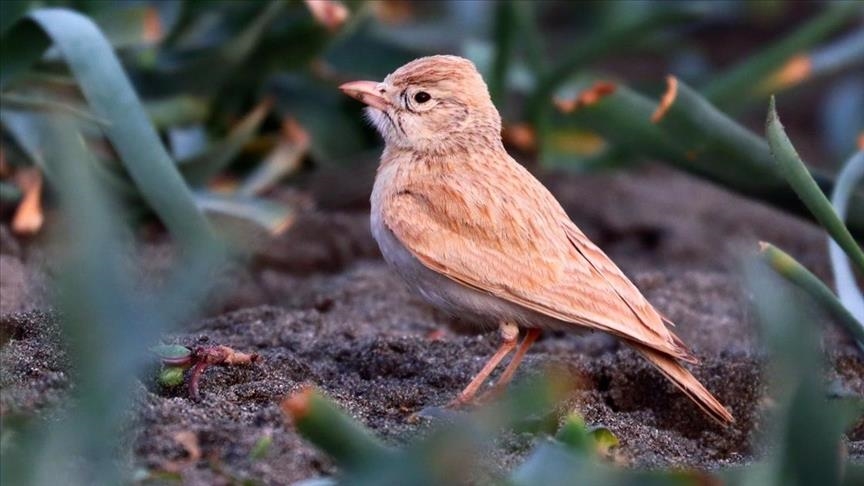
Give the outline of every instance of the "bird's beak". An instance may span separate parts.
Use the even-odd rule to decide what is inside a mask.
[[[389,105],[388,101],[381,95],[378,89],[379,83],[374,81],[354,81],[342,84],[339,88],[343,93],[364,103],[369,106],[385,112]]]

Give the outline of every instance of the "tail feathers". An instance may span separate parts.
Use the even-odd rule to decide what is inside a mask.
[[[735,422],[734,417],[691,373],[674,359],[654,349],[634,343],[629,343],[693,401],[710,417],[722,425],[728,425]]]

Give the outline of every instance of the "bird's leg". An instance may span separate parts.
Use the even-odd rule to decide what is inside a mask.
[[[471,402],[478,390],[502,360],[512,351],[516,344],[518,338],[519,330],[515,324],[506,322],[501,322],[499,330],[502,339],[502,343],[494,355],[489,359],[481,370],[474,377],[471,381],[453,401],[449,405],[453,407],[457,407]]]
[[[510,362],[494,387],[482,395],[478,400],[484,402],[500,394],[512,380],[514,375],[527,351],[540,335],[541,331],[538,329],[528,329],[526,335],[520,344],[516,352]]]

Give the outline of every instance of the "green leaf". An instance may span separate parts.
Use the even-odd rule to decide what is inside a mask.
[[[589,458],[575,454],[570,450],[558,443],[546,440],[542,442],[531,453],[525,461],[514,470],[508,479],[510,484],[522,486],[542,485],[559,486],[570,485],[574,483],[575,478],[579,478],[579,482],[583,484],[602,484],[597,476],[597,470],[591,463]]]
[[[159,129],[202,122],[206,120],[210,113],[210,103],[204,98],[194,95],[185,95],[185,94],[157,100],[149,101],[145,102],[145,108],[152,123]]]
[[[24,95],[13,93],[3,93],[0,97],[4,109],[24,110],[63,113],[74,116],[88,122],[103,126],[109,123],[105,120],[97,118],[87,111],[79,108],[71,104],[31,95]]]
[[[180,345],[168,345],[162,344],[151,347],[149,350],[161,358],[165,359],[182,358],[190,356],[192,352],[188,347]]]
[[[605,427],[597,426],[590,429],[589,434],[593,439],[596,452],[604,456],[608,456],[613,448],[617,447],[619,444],[619,440],[612,431]]]
[[[843,461],[840,456],[842,433],[852,417],[852,408],[840,403],[827,402],[825,398],[824,359],[819,348],[820,338],[812,316],[806,308],[797,304],[796,295],[774,275],[762,265],[745,262],[743,267],[749,288],[753,295],[756,311],[771,364],[768,368],[769,375],[766,380],[778,405],[768,420],[773,441],[767,462],[775,484],[839,484]],[[744,480],[743,484],[763,484],[756,479],[764,479],[764,468],[751,470],[755,478]]]
[[[0,2],[0,35],[4,34],[21,16],[23,16],[33,3],[28,0],[7,0]]]
[[[42,56],[51,44],[50,39],[46,37],[39,27],[30,22],[23,20],[16,23],[12,29],[4,34],[0,40],[0,90],[5,90],[10,83],[30,69]]]
[[[299,168],[301,161],[308,151],[307,143],[290,143],[282,140],[267,157],[250,175],[246,177],[237,192],[244,196],[254,196],[263,193],[276,185],[283,177]]]
[[[325,86],[310,76],[292,75],[279,75],[271,81],[272,91],[277,100],[277,108],[282,118],[291,117],[296,118],[302,127],[309,132],[311,141],[310,152],[316,161],[324,165],[335,166],[341,162],[355,160],[357,152],[361,152],[367,147],[372,135],[365,126],[361,115],[361,104],[349,100],[333,86]]]
[[[591,436],[582,417],[577,413],[570,413],[557,433],[555,437],[558,441],[566,445],[572,450],[581,454],[591,453],[594,444]]]
[[[92,18],[115,49],[152,44],[158,41],[161,27],[158,11],[154,5],[135,5],[127,6],[122,4],[94,12]]]
[[[185,368],[176,366],[170,366],[162,369],[160,372],[158,379],[159,384],[165,387],[170,388],[176,387],[182,384],[184,380]]]
[[[15,185],[5,181],[0,180],[0,200],[4,203],[17,203],[21,199],[23,195],[20,189]]]
[[[210,192],[196,192],[194,199],[199,208],[211,215],[230,218],[252,223],[265,230],[271,235],[278,235],[287,229],[294,220],[295,214],[292,208],[281,204],[265,200],[233,195],[222,195]]]
[[[266,101],[261,103],[234,126],[226,138],[205,149],[201,154],[179,161],[181,171],[189,184],[196,186],[202,185],[226,168],[235,157],[239,154],[243,147],[256,133],[269,112],[272,102]]]
[[[860,10],[860,4],[851,0],[850,2],[833,2],[824,11],[784,39],[751,56],[746,57],[744,61],[714,78],[702,91],[708,100],[721,107],[730,107],[742,104],[754,97],[753,89],[760,87],[760,82],[773,73],[792,57],[805,51],[855,17],[855,12]]]
[[[268,433],[263,435],[256,441],[251,450],[249,454],[249,458],[253,461],[257,461],[265,458],[268,454],[273,441],[272,435]]]
[[[762,243],[762,257],[774,271],[806,292],[836,320],[859,344],[864,350],[864,323],[858,321],[837,298],[825,284],[792,257],[778,248],[770,244]]]
[[[766,126],[766,134],[772,155],[789,184],[814,216],[828,232],[837,243],[846,253],[860,272],[864,273],[864,252],[852,236],[846,226],[835,213],[831,204],[814,179],[789,140],[777,115],[774,98],[772,96]]]
[[[110,122],[103,129],[144,198],[183,246],[194,246],[193,241],[213,239],[209,225],[194,203],[191,194],[158,136],[110,45],[92,21],[77,13],[63,9],[43,9],[32,12],[29,16],[30,21],[21,23],[6,36],[4,44],[18,44],[33,40],[33,27],[37,26],[55,42],[76,79],[95,116]],[[47,44],[47,39],[43,39],[42,45]]]
[[[558,88],[566,82],[577,72],[596,60],[600,59],[623,47],[632,47],[634,43],[660,30],[698,17],[701,13],[698,6],[694,8],[658,8],[643,16],[633,19],[628,19],[594,34],[584,41],[577,43],[565,52],[564,57],[557,65],[541,76],[534,91],[526,104],[529,118],[533,121],[539,137],[543,139],[548,128],[548,114],[551,110],[553,96]]]
[[[306,388],[282,402],[282,409],[292,420],[299,433],[333,458],[339,466],[348,470],[357,470],[374,463],[379,463],[385,458],[391,455],[391,451],[387,448],[364,427],[338,409],[333,403],[311,388]]]
[[[724,114],[684,83],[671,77],[669,82],[675,89],[665,112],[655,110],[656,103],[620,84],[615,85],[614,91],[563,116],[556,123],[590,129],[599,133],[624,155],[629,154],[655,158],[744,194],[770,203],[783,210],[811,217],[811,213],[789,186],[772,158],[769,144]],[[855,235],[864,235],[864,195],[855,192],[850,200],[849,227]],[[829,192],[833,186],[833,179],[814,169],[813,173],[819,185]]]

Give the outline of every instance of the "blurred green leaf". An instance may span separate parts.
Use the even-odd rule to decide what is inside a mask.
[[[0,3],[0,36],[6,33],[7,30],[24,15],[34,2],[27,0],[7,0]]]
[[[393,71],[398,67],[420,56],[422,52],[404,47],[377,34],[370,19],[361,19],[356,27],[335,39],[327,48],[323,55],[323,60],[334,69],[346,76],[351,76],[376,80],[382,80],[389,73]]]
[[[614,447],[619,446],[619,440],[612,431],[605,427],[599,426],[591,428],[589,433],[594,442],[596,451],[602,455],[608,455]]]
[[[39,132],[38,138],[47,142],[40,147],[50,172],[64,182],[57,187],[68,225],[75,230],[60,233],[78,235],[67,241],[69,258],[59,276],[61,283],[60,302],[63,313],[65,343],[76,377],[72,405],[59,421],[51,421],[49,431],[38,440],[36,450],[16,449],[13,453],[28,456],[26,461],[4,459],[3,484],[91,484],[95,481],[105,484],[120,483],[120,476],[114,457],[116,445],[113,438],[129,407],[131,383],[136,372],[146,361],[146,344],[163,328],[152,312],[139,308],[129,280],[120,272],[123,267],[118,244],[122,241],[119,221],[108,208],[112,207],[89,173],[86,160],[90,155],[72,121],[62,115],[39,115],[34,126]],[[73,454],[76,467],[70,467]]]
[[[231,218],[255,224],[267,230],[270,235],[278,235],[287,229],[294,220],[295,214],[293,209],[282,204],[262,199],[257,199],[234,195],[223,195],[215,193],[199,191],[195,193],[194,200],[199,208],[211,215]]]
[[[261,194],[275,186],[282,178],[298,169],[303,158],[306,154],[308,147],[306,143],[291,143],[281,140],[273,150],[262,163],[258,165],[250,175],[246,177],[237,192],[244,196],[253,196]]]
[[[567,417],[555,436],[556,440],[567,446],[577,452],[584,453],[589,453],[593,446],[593,440],[582,417],[577,413],[570,413]]]
[[[512,1],[515,12],[516,27],[520,33],[519,39],[523,49],[526,62],[532,71],[538,75],[545,71],[545,53],[543,39],[538,25],[537,16],[537,10],[540,5],[535,2]]]
[[[755,304],[762,330],[763,338],[770,352],[772,364],[771,374],[767,381],[772,386],[772,394],[780,404],[772,426],[775,447],[767,460],[770,484],[782,485],[839,484],[843,463],[839,455],[842,432],[852,418],[862,411],[860,406],[842,402],[826,403],[822,374],[823,364],[818,348],[819,339],[814,326],[810,324],[806,310],[797,304],[794,294],[761,265],[748,264],[744,267],[750,289],[756,297]],[[745,479],[744,484],[765,484],[766,473],[762,468],[750,471],[756,477],[749,480]]]
[[[854,18],[856,11],[860,13],[861,5],[857,2],[849,1],[847,2],[832,2],[822,13],[811,20],[787,37],[760,52],[750,56],[736,66],[717,76],[707,85],[702,90],[706,98],[716,105],[723,108],[734,108],[751,100],[754,94],[753,89],[759,87],[759,83],[777,70],[794,55],[804,53],[812,46]]]
[[[105,38],[88,18],[71,11],[62,9],[44,9],[32,12],[29,16],[30,21],[21,23],[6,36],[5,42],[18,43],[32,40],[31,22],[41,28],[57,45],[78,82],[95,116],[106,120],[110,123],[102,129],[119,154],[125,167],[147,201],[183,246],[194,246],[197,240],[210,240],[212,235],[209,225],[195,205],[189,191],[149,120],[123,69]]]
[[[265,458],[268,454],[273,441],[272,434],[265,434],[258,439],[253,446],[249,454],[249,458],[254,461],[257,461]]]
[[[188,183],[194,186],[200,186],[225,169],[240,152],[245,144],[255,135],[269,112],[272,102],[266,101],[259,104],[233,127],[227,137],[212,145],[199,154],[179,161],[180,169]]]
[[[580,456],[556,442],[546,440],[539,445],[529,456],[513,473],[509,478],[510,484],[529,486],[537,485],[556,486],[572,485],[575,478],[581,478],[582,484],[599,484],[591,476],[587,456]]]
[[[864,324],[858,321],[838,299],[825,284],[788,254],[770,244],[762,244],[762,255],[764,260],[779,274],[805,291],[820,305],[864,348]]]
[[[218,95],[231,87],[227,85],[233,77],[244,75],[242,68],[261,46],[262,40],[267,30],[284,11],[286,0],[273,0],[266,2],[241,2],[220,4],[213,7],[233,10],[244,8],[253,12],[252,18],[235,31],[229,31],[224,38],[220,37],[205,46],[185,49],[168,50],[160,52],[160,58],[152,68],[142,70],[136,74],[141,83],[163,96],[194,92],[196,96],[211,97],[214,104],[222,102],[232,103],[237,93],[223,97]],[[261,76],[257,71],[267,72],[257,65],[249,68],[255,71],[255,79],[260,81]],[[232,16],[226,15],[222,20],[233,20]],[[202,76],[206,76],[206,82],[202,84]],[[209,13],[209,6],[203,13]]]
[[[774,98],[772,96],[766,124],[766,137],[771,148],[771,152],[783,175],[790,185],[813,215],[817,219],[849,257],[858,270],[864,273],[864,252],[852,236],[844,223],[839,219],[830,202],[820,188],[799,156],[785,133],[776,111]]]
[[[573,126],[586,127],[596,131],[618,148],[630,153],[656,158],[742,193],[770,203],[781,209],[812,217],[812,215],[790,187],[774,163],[768,144],[760,138],[721,112],[680,80],[670,77],[670,86],[674,85],[674,93],[664,111],[657,112],[653,101],[617,83],[612,93],[580,106],[562,118],[560,123]],[[855,193],[850,200],[849,227],[855,235],[864,235],[864,195]],[[833,186],[833,180],[819,171],[812,170],[818,185],[829,192]]]
[[[87,111],[79,108],[70,104],[35,96],[21,95],[14,93],[3,93],[0,98],[4,109],[23,110],[64,113],[69,115],[73,115],[85,121],[104,126],[109,123],[105,120],[97,118]]]
[[[104,35],[115,49],[122,49],[128,47],[141,46],[157,42],[162,34],[161,20],[155,5],[123,5],[122,3],[111,8],[98,9],[93,13],[92,20],[97,24]]]
[[[202,122],[209,116],[210,112],[209,102],[204,98],[194,95],[180,95],[172,97],[149,101],[145,102],[145,109],[153,125],[159,129]]]
[[[558,88],[571,78],[577,71],[584,68],[590,63],[626,46],[632,46],[640,40],[662,29],[667,29],[677,24],[697,18],[702,13],[701,8],[680,8],[676,6],[671,8],[659,8],[649,11],[646,15],[628,19],[597,32],[575,46],[567,50],[562,60],[541,76],[534,91],[526,103],[526,107],[529,118],[533,121],[539,137],[543,139],[548,129],[548,114],[552,108],[552,98]]]
[[[5,181],[0,180],[0,200],[4,203],[15,203],[19,201],[23,195],[20,189],[15,185]]]
[[[162,369],[159,374],[158,381],[160,385],[169,388],[177,387],[184,382],[185,368],[177,366],[167,366]]]
[[[358,116],[361,104],[348,99],[332,86],[324,86],[319,82],[306,76],[290,74],[285,74],[272,78],[270,92],[277,98],[277,108],[282,119],[289,117],[296,118],[300,124],[310,135],[310,152],[317,162],[323,165],[335,166],[342,162],[351,162],[356,158],[356,154],[363,151],[372,135],[364,125],[362,117]]]

